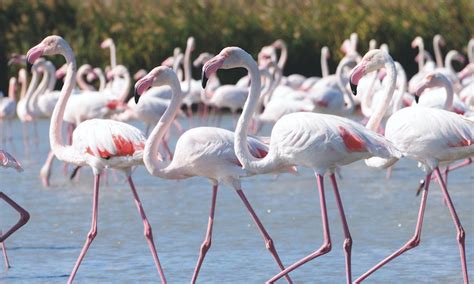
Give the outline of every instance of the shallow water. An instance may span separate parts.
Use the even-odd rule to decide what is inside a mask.
[[[38,148],[32,145],[28,156],[21,140],[21,123],[14,121],[14,149],[9,143],[6,148],[24,164],[25,172],[17,173],[10,169],[0,171],[0,188],[31,213],[31,221],[6,241],[12,268],[6,272],[0,265],[0,283],[65,283],[90,228],[92,193],[92,174],[90,169],[81,170],[79,180],[71,182],[63,176],[61,163],[55,162],[51,188],[44,188],[38,177],[39,170],[49,148],[48,135],[49,120],[41,120],[38,127],[40,136]],[[403,160],[395,166],[391,180],[385,180],[385,172],[368,168],[361,161],[342,168],[339,185],[353,239],[353,276],[358,276],[406,242],[414,232],[420,197],[415,196],[418,180],[424,176],[413,161]],[[160,259],[169,283],[189,283],[206,230],[211,194],[211,186],[208,180],[198,177],[179,181],[163,180],[149,175],[144,167],[138,167],[133,176],[153,231]],[[137,283],[158,282],[158,276],[143,235],[143,228],[130,191],[121,173],[108,172],[108,183],[103,179],[100,194],[98,234],[76,276],[77,283]],[[290,264],[319,248],[323,241],[319,203],[315,180],[311,170],[300,168],[300,175],[263,175],[243,180],[244,191],[270,234],[285,265]],[[278,272],[278,268],[265,247],[260,235],[237,195],[230,188],[222,187],[218,193],[212,245],[203,264],[198,283],[262,283]],[[439,185],[433,184],[430,188],[421,243],[419,247],[406,253],[371,276],[365,283],[463,283],[455,230],[448,209],[443,203]],[[308,263],[290,274],[296,283],[345,283],[345,274],[342,229],[332,190],[326,180],[326,195],[333,250],[329,253]],[[470,279],[474,277],[474,171],[472,166],[450,173],[449,180],[450,193],[466,233],[466,249]],[[4,203],[0,203],[0,226],[4,230],[16,221],[17,216]],[[232,117],[224,117],[223,126],[232,127]],[[177,135],[172,135],[173,145]],[[270,127],[264,129],[268,134]]]

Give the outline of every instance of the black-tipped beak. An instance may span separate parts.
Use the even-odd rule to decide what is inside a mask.
[[[415,95],[414,98],[416,103],[418,104],[419,100],[419,96],[417,95]]]
[[[350,82],[350,87],[353,94],[355,97],[357,94],[357,85],[353,84],[351,80]]]
[[[32,65],[34,64],[31,64],[28,60],[27,62],[27,72],[30,73],[31,73]]]
[[[136,88],[134,91],[134,100],[137,105],[138,101],[139,103],[140,95],[138,95]]]
[[[205,89],[207,84],[208,79],[204,71],[202,73],[202,79],[201,77],[202,84],[202,88]]]

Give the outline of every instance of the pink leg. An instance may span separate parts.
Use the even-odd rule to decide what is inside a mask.
[[[164,138],[163,140],[163,145],[165,149],[166,153],[167,152],[169,160],[171,161],[173,158],[173,153],[172,153],[166,140]]]
[[[265,245],[272,255],[280,268],[283,272],[285,269],[283,265],[277,252],[272,239],[266,230],[250,204],[244,193],[241,189],[236,189],[237,193],[245,205],[255,223],[264,239]],[[293,283],[287,272],[279,278],[284,276],[288,283]]]
[[[51,174],[51,169],[55,156],[52,151],[49,151],[48,156],[44,164],[40,170],[40,176],[42,183],[44,187],[49,187],[50,183],[49,182]]]
[[[33,120],[34,134],[34,143],[36,148],[38,148],[39,144],[39,136],[38,131],[37,120],[35,120],[37,119]]]
[[[144,234],[148,244],[154,260],[157,269],[160,276],[160,279],[163,284],[166,284],[167,282],[160,264],[157,253],[153,238],[152,229],[146,216],[133,182],[131,176],[128,176],[127,180],[131,188],[135,201],[137,207],[142,219],[144,226]]]
[[[183,129],[183,128],[177,119],[174,119],[173,121],[173,125],[175,126],[178,131],[179,134],[182,134],[184,132]]]
[[[387,168],[386,173],[386,179],[390,179],[392,174],[393,166],[389,166],[391,167]]]
[[[440,173],[439,168],[435,168],[435,173],[442,190],[445,199],[453,220],[455,224],[457,232],[457,240],[459,248],[460,253],[462,270],[463,274],[464,283],[469,283],[465,252],[465,233],[463,228],[458,217],[451,199],[447,189],[446,185],[443,180]]]
[[[346,275],[347,283],[350,284],[352,283],[351,270],[351,256],[352,240],[347,222],[345,215],[343,206],[336,181],[335,175],[333,173],[329,176],[333,187],[336,200],[343,228],[345,239],[343,246],[345,254],[346,266]]]
[[[199,272],[205,256],[207,252],[211,246],[212,240],[212,233],[214,216],[216,200],[218,186],[213,184],[212,191],[211,207],[210,209],[208,225],[206,234],[205,239],[201,246],[198,260],[192,277],[191,283],[195,283],[197,279]]]
[[[327,215],[327,211],[324,190],[323,176],[317,173],[317,181],[320,198],[320,202],[322,219],[324,242],[322,246],[317,250],[311,254],[305,257],[288,267],[283,271],[278,274],[266,282],[269,283],[273,283],[278,280],[283,276],[294,270],[304,264],[320,256],[328,253],[331,249],[331,243],[329,227]]]
[[[87,252],[92,242],[97,234],[97,225],[98,205],[99,193],[100,175],[98,174],[94,176],[95,181],[94,182],[93,202],[92,211],[92,217],[91,228],[87,236],[86,241],[76,262],[68,280],[68,284],[72,283],[81,263]]]
[[[387,263],[399,256],[405,252],[419,245],[421,238],[421,233],[423,222],[424,214],[431,176],[430,172],[426,177],[425,188],[422,195],[420,205],[416,227],[414,236],[402,247],[398,250],[389,256],[373,267],[353,282],[355,283],[359,283],[361,282],[377,270],[383,266]]]
[[[28,122],[23,122],[23,140],[25,151],[25,156],[29,156],[29,143],[28,126]]]
[[[187,106],[187,114],[189,121],[189,128],[193,128],[193,114],[191,106]]]

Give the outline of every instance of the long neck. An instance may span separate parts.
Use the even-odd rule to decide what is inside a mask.
[[[184,70],[185,74],[186,90],[182,92],[186,93],[184,94],[188,94],[190,92],[191,86],[192,75],[191,74],[191,55],[192,49],[190,45],[188,45],[185,51],[184,62]]]
[[[57,80],[56,75],[55,77],[55,72],[56,70],[53,64],[47,64],[46,66],[48,74],[49,79],[47,89],[48,92],[50,92],[54,90]]]
[[[370,84],[368,89],[361,99],[361,110],[364,116],[369,118],[372,114],[372,102],[375,91],[374,90],[374,86],[377,79],[377,72],[372,72],[369,76]]]
[[[276,169],[277,165],[273,163],[269,153],[265,158],[261,159],[256,158],[250,153],[247,142],[247,137],[248,125],[256,108],[259,99],[261,87],[260,76],[256,62],[247,54],[244,55],[242,67],[245,67],[248,71],[251,78],[251,84],[249,94],[241,115],[236,126],[234,138],[234,147],[235,153],[244,168],[252,172],[261,173],[271,172]]]
[[[21,84],[20,95],[20,99],[25,97],[26,95],[27,87],[27,83],[26,72],[23,73],[25,74],[24,78],[21,79],[23,80],[19,80]]]
[[[348,102],[347,106],[344,108],[343,113],[347,115],[352,113],[354,109],[355,105],[354,100],[351,93],[345,86],[346,85],[343,76],[343,72],[342,72],[344,67],[354,62],[351,60],[343,59],[343,60],[338,66],[336,71],[337,83],[339,87],[348,100],[347,102]]]
[[[278,66],[283,72],[284,67],[285,67],[288,55],[288,52],[287,47],[285,43],[282,43],[281,46],[281,53],[278,62]]]
[[[123,87],[122,92],[119,97],[119,101],[124,102],[126,102],[126,100],[129,94],[131,85],[131,81],[130,74],[126,68],[124,66],[122,71],[121,74],[124,78],[125,82],[125,86]]]
[[[446,110],[451,110],[453,105],[454,94],[452,84],[447,78],[443,76],[442,78],[442,82],[444,87],[446,91],[446,98],[444,106],[445,111]]]
[[[323,48],[321,54],[321,61],[322,77],[324,78],[328,76],[329,74],[327,59],[328,55],[327,48]]]
[[[418,52],[420,60],[418,62],[418,66],[419,72],[421,72],[424,66],[424,60],[425,56],[424,51],[424,45],[423,41],[420,41],[418,45],[419,53]]]
[[[145,145],[143,159],[147,170],[153,175],[168,179],[176,179],[181,177],[172,170],[164,163],[158,159],[159,155],[158,150],[160,142],[161,143],[164,136],[166,134],[176,115],[179,110],[183,96],[178,79],[174,76],[169,83],[173,95],[170,104],[160,119],[148,138]]]
[[[265,105],[270,101],[273,94],[275,90],[280,84],[281,80],[283,76],[282,71],[282,69],[277,66],[279,65],[273,65],[273,75],[274,79],[272,84],[268,92],[268,95],[265,96],[263,102],[264,106]]]
[[[468,43],[468,48],[467,52],[469,61],[470,63],[474,63],[474,38],[471,38]]]
[[[436,64],[438,68],[442,68],[443,66],[442,57],[440,49],[440,43],[441,39],[439,36],[435,36],[433,39],[433,47],[435,55],[436,60]]]
[[[389,86],[386,91],[382,100],[382,103],[379,104],[373,114],[370,118],[366,126],[366,128],[376,132],[386,112],[389,107],[396,85],[397,75],[395,65],[393,61],[390,57],[386,57],[385,67],[389,81]]]
[[[449,51],[445,58],[445,68],[449,70],[451,72],[455,74],[456,72],[453,67],[452,64],[452,62],[454,58],[457,54],[457,52],[453,50],[452,50],[450,51]]]
[[[394,113],[400,109],[402,108],[403,98],[403,97],[407,90],[407,78],[406,73],[404,69],[400,63],[396,62],[395,63],[397,72],[397,76],[399,79],[399,84],[400,88],[398,89],[396,93],[396,97],[393,99],[394,103],[393,104],[392,113]]]
[[[76,164],[80,161],[84,160],[83,155],[75,152],[73,147],[69,147],[64,144],[61,131],[62,130],[63,118],[66,105],[72,91],[75,86],[76,66],[74,55],[70,47],[66,47],[62,54],[66,60],[66,74],[63,86],[60,93],[59,99],[54,108],[51,118],[49,133],[50,145],[52,151],[58,159],[64,161]]]
[[[110,51],[111,67],[111,69],[114,69],[116,66],[116,48],[114,43],[112,42],[109,47]]]
[[[43,76],[38,86],[31,97],[31,98],[28,104],[29,112],[32,113],[36,110],[38,109],[38,100],[39,96],[45,92],[47,87],[47,84],[49,80],[49,75],[46,69],[43,68]]]
[[[99,91],[103,91],[105,89],[106,85],[106,80],[104,75],[102,71],[103,70],[97,70],[97,76],[99,80]]]
[[[29,113],[30,111],[29,105],[32,98],[37,87],[38,83],[38,76],[37,71],[35,66],[33,66],[32,69],[32,78],[28,86],[28,88],[26,91],[26,93],[21,99],[25,100],[25,104],[24,106],[26,110],[26,113]]]
[[[12,77],[9,82],[8,98],[9,98],[14,101],[15,101],[15,95],[16,79],[13,77]]]

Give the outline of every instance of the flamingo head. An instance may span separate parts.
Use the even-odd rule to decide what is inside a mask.
[[[207,52],[203,52],[193,61],[193,65],[194,67],[198,67],[205,64],[208,61],[215,56],[212,54]]]
[[[27,64],[26,55],[16,54],[11,54],[11,56],[8,62],[8,65],[14,65],[12,64],[18,65]]]
[[[187,47],[189,47],[191,51],[194,51],[195,47],[196,46],[194,37],[189,37],[187,40]]]
[[[462,80],[465,78],[474,74],[474,63],[470,63],[458,73],[458,77]]]
[[[109,38],[105,39],[100,45],[101,48],[103,49],[108,48],[113,45],[114,45],[113,39]]]
[[[71,51],[71,48],[67,42],[61,37],[56,35],[51,35],[43,39],[40,43],[33,47],[28,51],[26,56],[28,64],[27,68],[31,69],[31,65],[34,64],[37,59],[43,55],[53,55],[60,54],[66,56],[67,51]]]
[[[238,68],[242,66],[247,61],[253,61],[252,56],[242,49],[238,47],[226,47],[217,55],[204,64],[202,71],[202,87],[205,88],[207,83],[208,78],[219,69],[229,69]]]
[[[86,79],[88,82],[92,82],[98,79],[98,74],[96,73],[96,69],[98,68],[95,68],[91,70],[87,73],[86,78]]]
[[[358,83],[362,77],[369,73],[377,70],[383,67],[387,61],[387,57],[390,57],[390,55],[384,51],[379,49],[374,49],[367,52],[360,62],[352,69],[350,77],[350,86],[353,94],[357,96],[357,87]]]
[[[134,75],[134,77],[133,77],[135,81],[137,81],[144,77],[146,74],[147,76],[147,71],[145,69],[141,69],[137,71]]]
[[[439,87],[444,86],[449,79],[448,79],[441,73],[437,71],[434,71],[429,73],[419,82],[415,88],[415,97],[416,101],[418,101],[418,97],[422,94],[424,90],[428,88]]]
[[[286,44],[283,39],[279,39],[277,40],[274,42],[273,42],[271,46],[275,48],[280,49],[284,48],[286,45]]]
[[[174,63],[175,58],[174,56],[170,56],[164,60],[161,64],[163,66],[169,67],[172,68]]]
[[[434,41],[437,42],[438,42],[439,45],[444,46],[446,44],[444,39],[440,34],[436,34],[434,37]]]
[[[423,39],[419,36],[418,36],[412,41],[411,46],[413,48],[415,48],[423,44]]]
[[[62,67],[56,70],[55,75],[57,79],[60,79],[64,77],[66,73],[67,66],[65,63]]]
[[[324,57],[328,59],[330,56],[330,51],[328,47],[327,46],[323,46],[321,49],[321,53],[325,56]]]
[[[166,85],[166,84],[170,85],[181,86],[176,75],[172,69],[168,67],[164,66],[158,66],[153,69],[146,75],[136,82],[135,87],[134,95],[135,103],[138,103],[140,96],[151,87],[154,85],[157,86]]]

